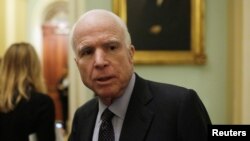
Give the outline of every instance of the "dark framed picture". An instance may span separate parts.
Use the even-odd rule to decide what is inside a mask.
[[[125,21],[128,27],[132,39],[132,43],[136,49],[136,53],[134,58],[135,64],[205,64],[206,58],[204,51],[203,38],[203,27],[204,21],[203,17],[204,13],[204,0],[113,0],[113,11]]]

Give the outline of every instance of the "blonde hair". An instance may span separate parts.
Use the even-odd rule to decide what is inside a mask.
[[[31,44],[23,42],[20,43],[15,43],[10,46],[2,59],[0,70],[0,112],[8,112],[14,109],[16,104],[17,105],[20,101],[22,98],[29,100],[28,89],[32,88],[34,90],[38,92],[45,93],[46,89],[42,73],[41,66],[38,56],[34,48]]]

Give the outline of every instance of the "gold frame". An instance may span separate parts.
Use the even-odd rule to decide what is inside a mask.
[[[204,12],[204,0],[190,0],[191,2],[191,14],[192,12],[191,19],[191,49],[188,51],[140,51],[136,51],[134,58],[134,62],[137,64],[204,64],[206,61],[206,55],[204,54],[203,35],[203,30],[204,20],[203,16]],[[113,11],[119,16],[126,22],[127,20],[127,7],[126,0],[113,0]]]

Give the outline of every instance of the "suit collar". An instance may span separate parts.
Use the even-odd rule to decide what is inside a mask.
[[[148,81],[142,78],[137,74],[136,75],[136,80],[134,88],[132,95],[134,95],[135,98],[141,102],[141,104],[147,105],[145,104],[149,103],[152,100],[153,96],[150,89],[148,85]]]
[[[133,74],[130,80],[128,85],[125,90],[123,95],[113,101],[113,102],[109,107],[110,110],[117,116],[123,120],[124,120],[128,105],[132,94],[135,83],[135,74]],[[100,99],[98,100],[99,102],[99,111],[97,119],[99,120],[101,114],[99,113],[101,113],[108,107],[105,104],[104,105]]]
[[[120,137],[120,141],[126,141],[131,140],[142,141],[144,138],[151,124],[151,122],[154,116],[154,113],[147,108],[147,104],[153,99],[152,95],[147,84],[147,81],[141,78],[136,74],[136,78],[135,85],[129,104],[127,111],[127,112],[123,125]]]
[[[84,118],[85,120],[85,122],[83,123],[79,123],[79,128],[83,128],[78,131],[84,131],[80,136],[80,140],[89,141],[93,140],[92,139],[92,137],[95,125],[97,115],[98,111],[98,101],[95,97],[94,102],[94,104],[92,105],[88,111],[87,110],[85,116],[80,118]],[[87,109],[86,107],[85,109]],[[80,121],[82,121],[81,119]]]

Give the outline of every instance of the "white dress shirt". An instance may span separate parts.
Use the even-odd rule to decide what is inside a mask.
[[[134,87],[135,81],[135,74],[133,74],[127,87],[123,95],[114,101],[113,102],[108,108],[111,111],[115,114],[113,118],[112,117],[112,122],[114,130],[115,137],[115,141],[119,141],[121,131],[128,105]],[[101,120],[101,116],[103,112],[107,107],[107,106],[102,103],[100,99],[99,100],[99,109],[96,120],[92,141],[98,141],[99,131],[100,126],[102,122]]]

